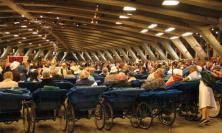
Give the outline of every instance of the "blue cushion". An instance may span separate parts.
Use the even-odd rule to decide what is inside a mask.
[[[57,86],[61,89],[69,90],[70,89],[74,86],[72,83],[68,82],[56,82],[56,86]]]
[[[33,92],[38,89],[43,87],[41,83],[42,82],[20,82],[18,83],[19,87],[24,88],[26,88],[32,92]]]

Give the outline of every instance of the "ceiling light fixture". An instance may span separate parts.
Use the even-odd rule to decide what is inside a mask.
[[[120,15],[119,18],[122,19],[128,19],[129,17],[130,16]]]
[[[134,14],[130,13],[127,13],[128,16],[132,16]]]
[[[19,24],[21,22],[14,22],[14,24]]]
[[[25,25],[20,26],[23,28],[27,28],[27,26]]]
[[[219,32],[217,31],[214,33],[219,34]]]
[[[48,42],[51,40],[46,40]]]
[[[11,33],[9,32],[5,32],[6,35],[7,33],[7,35]]]
[[[22,37],[23,40],[28,39],[26,37]]]
[[[162,33],[157,33],[156,36],[161,36],[165,34],[161,32]]]
[[[189,36],[193,34],[192,32],[187,32],[181,35],[184,37]]]
[[[122,23],[117,21],[116,23],[117,25],[121,25]]]
[[[22,15],[20,16],[24,18],[26,16]]]
[[[41,16],[40,14],[40,18],[43,18],[42,14]]]
[[[12,35],[15,37],[19,37],[19,35],[15,34],[16,35]]]
[[[136,8],[134,7],[126,6],[122,9],[125,11],[136,11]]]
[[[180,2],[177,0],[164,0],[162,4],[162,5],[169,6],[175,6],[179,4]]]
[[[42,37],[43,40],[47,39],[45,38],[47,37]]]
[[[58,17],[56,17],[56,19],[61,19]]]
[[[170,32],[175,30],[175,28],[173,27],[171,27],[167,29],[166,28],[165,32]]]
[[[150,29],[152,29],[158,26],[157,24],[152,24],[147,27]]]
[[[33,44],[31,43],[30,41],[29,45]]]
[[[21,44],[23,42],[20,41],[17,43]]]
[[[33,35],[37,35],[39,33],[37,32],[32,32]]]
[[[37,36],[42,37],[42,35],[40,34]]]
[[[178,39],[180,37],[176,36],[174,36],[170,38],[171,40]]]
[[[28,31],[32,31],[34,30],[30,28],[29,30],[28,28]]]
[[[148,32],[148,29],[144,29],[140,31],[140,33],[144,33]]]

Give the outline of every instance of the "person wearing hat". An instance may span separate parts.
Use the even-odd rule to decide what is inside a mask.
[[[10,70],[12,71],[13,75],[13,80],[17,82],[20,81],[20,74],[18,70],[18,65],[19,67],[20,63],[16,61],[15,61],[11,63],[10,66]]]
[[[0,83],[0,88],[7,88],[18,87],[18,83],[14,81],[13,80],[13,73],[9,71],[7,72],[5,72],[3,76],[4,78],[5,79],[1,82]]]
[[[183,77],[183,71],[180,69],[173,69],[171,77],[170,77],[166,83],[166,86],[170,86],[179,81],[182,81],[183,79],[182,75]]]

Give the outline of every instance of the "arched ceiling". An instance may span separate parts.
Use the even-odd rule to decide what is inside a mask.
[[[189,32],[198,32],[197,27],[212,27],[221,23],[222,11],[222,0],[180,0],[180,5],[168,7],[162,5],[163,0],[13,0],[0,0],[0,47],[12,46],[15,47],[52,47],[56,44],[58,48],[69,51],[70,50],[80,51],[89,50],[109,49],[114,48],[132,46],[141,45],[147,42],[156,42],[169,40],[172,36],[180,36],[184,33]],[[125,6],[135,7],[137,11],[129,12],[123,10],[124,5]],[[170,27],[176,28],[175,30],[167,33],[165,30]],[[124,15],[130,17],[127,19],[120,19],[119,15]],[[152,24],[157,24],[157,27],[150,29],[147,27]],[[149,31],[145,33],[140,32],[144,29],[149,29]],[[157,36],[157,33],[165,33],[161,36]],[[117,22],[122,24],[116,24]]]

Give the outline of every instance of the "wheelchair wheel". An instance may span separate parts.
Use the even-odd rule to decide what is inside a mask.
[[[23,108],[22,110],[23,120],[23,124],[25,133],[29,133],[30,127],[30,115],[29,108]]]
[[[152,117],[150,108],[148,104],[144,102],[140,102],[142,103],[138,104],[137,108],[137,112],[139,123],[139,127],[145,129],[151,128],[149,127],[151,126],[153,119],[153,117]]]
[[[135,114],[133,114],[130,118],[130,122],[132,127],[134,128],[138,128],[139,127],[139,123],[138,114],[137,116],[136,112],[135,110]]]
[[[217,98],[215,99],[216,101],[217,108],[214,108],[209,111],[209,115],[211,118],[215,118],[219,116],[221,111],[221,98]]]
[[[186,112],[185,119],[189,121],[196,121],[200,120],[201,116],[201,114],[200,114],[198,105],[195,103],[190,103],[192,104],[187,104],[186,106],[186,110],[185,108]]]
[[[68,102],[67,106],[66,117],[66,131],[69,133],[73,133],[75,126],[75,111],[73,105],[72,106],[71,102]]]
[[[162,109],[158,117],[161,123],[166,126],[170,126],[168,127],[172,126],[176,118],[176,109],[175,108],[173,109],[168,109],[164,108],[166,109]]]
[[[104,108],[105,114],[104,112],[105,118],[105,129],[107,130],[111,130],[111,129],[113,125],[113,110],[110,104],[111,103],[106,102],[103,106],[104,106]]]
[[[36,118],[35,105],[33,105],[32,109],[31,107],[30,118],[30,131],[28,132],[33,133],[35,132],[35,130]]]
[[[67,127],[66,118],[66,108],[64,104],[62,105],[61,105],[60,109],[58,111],[58,116],[57,116],[59,119],[59,121],[62,131],[65,131]]]
[[[105,124],[105,115],[104,106],[100,103],[99,102],[96,106],[95,113],[95,124],[98,130],[102,130],[104,128]]]

